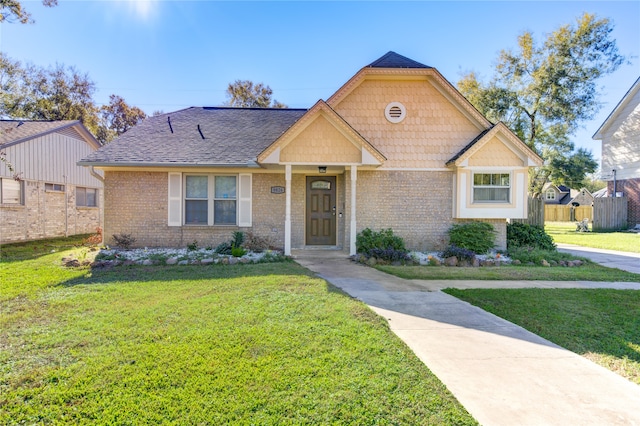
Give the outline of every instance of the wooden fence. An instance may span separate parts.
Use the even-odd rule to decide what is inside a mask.
[[[534,198],[529,195],[528,202],[528,206],[527,219],[511,219],[511,222],[523,223],[537,226],[544,227],[545,214],[544,213],[544,201],[540,198]]]
[[[594,198],[593,215],[593,224],[592,226],[594,231],[613,230],[623,229],[627,227],[628,209],[628,199],[625,197],[608,197],[604,198]]]
[[[565,222],[572,221],[574,222],[581,221],[586,218],[592,223],[594,216],[594,210],[592,206],[583,206],[573,207],[569,205],[560,205],[546,204],[544,207],[544,221]]]

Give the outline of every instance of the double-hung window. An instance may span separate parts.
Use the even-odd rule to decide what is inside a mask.
[[[510,201],[511,183],[510,174],[508,173],[473,173],[473,202],[480,203],[509,203]]]
[[[13,179],[9,178],[0,178],[0,204],[10,204],[19,205],[23,204],[23,198],[22,194],[23,190],[23,185],[22,181],[17,181]]]
[[[76,207],[97,207],[98,190],[94,188],[76,187]]]
[[[548,189],[546,193],[546,200],[556,200],[556,192],[552,189]]]
[[[237,176],[215,175],[185,175],[185,182],[184,213],[185,224],[200,225],[236,225],[238,221],[237,218]]]

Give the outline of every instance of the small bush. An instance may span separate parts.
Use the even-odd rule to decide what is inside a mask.
[[[102,243],[102,234],[103,232],[101,227],[97,227],[96,229],[96,233],[91,235],[82,241],[82,245],[94,246],[99,244]]]
[[[252,232],[247,232],[244,240],[243,247],[248,250],[256,253],[260,253],[271,248],[274,244],[271,238],[254,235]]]
[[[510,249],[508,253],[512,260],[517,260],[524,264],[532,263],[537,265],[541,265],[543,260],[550,262],[554,261],[559,263],[561,261],[570,261],[575,259],[575,257],[567,253],[563,253],[556,250],[547,250],[530,247],[515,247]]]
[[[230,243],[228,242],[223,242],[218,245],[215,249],[215,253],[223,255],[231,255],[232,253],[232,247]]]
[[[475,259],[476,253],[472,250],[465,248],[459,247],[454,245],[450,245],[447,249],[440,253],[440,256],[444,259],[455,256],[460,260],[465,260],[471,262]]]
[[[190,251],[194,251],[198,250],[198,243],[195,239],[192,243],[187,244],[187,250]]]
[[[378,232],[372,231],[369,227],[357,234],[356,241],[356,251],[359,253],[368,254],[373,249],[391,249],[402,252],[407,252],[403,239],[401,237],[394,235],[392,229],[384,229]]]
[[[391,248],[382,249],[378,248],[373,248],[367,253],[368,257],[373,257],[391,262],[399,261],[404,263],[413,261],[410,255],[406,251],[398,250]]]
[[[236,257],[240,257],[244,256],[247,252],[244,248],[240,247],[232,247],[231,252],[232,256]]]
[[[244,233],[241,231],[234,231],[232,235],[232,239],[230,243],[232,247],[240,247],[243,245],[245,237]]]
[[[128,250],[136,241],[136,239],[130,234],[114,234],[112,236],[117,246],[123,249]]]
[[[552,251],[556,251],[556,246],[551,236],[546,233],[542,227],[520,223],[511,223],[507,225],[507,247],[509,251],[519,247],[526,247],[543,250]]]
[[[483,222],[474,221],[460,224],[454,224],[448,231],[451,245],[456,247],[470,250],[478,254],[485,254],[495,246],[495,229],[491,224]]]

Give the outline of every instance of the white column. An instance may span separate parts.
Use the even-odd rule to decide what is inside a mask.
[[[285,218],[284,252],[285,256],[291,256],[291,190],[292,170],[292,166],[288,163],[285,167],[285,193],[286,197]]]
[[[357,166],[353,165],[351,167],[351,193],[350,232],[350,255],[355,255],[356,253],[356,213],[356,192],[357,170]]]

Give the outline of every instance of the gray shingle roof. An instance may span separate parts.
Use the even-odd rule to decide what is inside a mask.
[[[0,120],[0,144],[4,145],[13,144],[64,128],[77,124],[80,121],[74,120],[46,121],[14,120]]]
[[[259,153],[263,151],[308,110],[301,109],[240,108],[218,107],[192,107],[182,110],[148,118],[113,141],[79,162],[82,165],[176,165],[199,166],[244,166],[251,165]]]
[[[367,67],[380,68],[433,68],[398,54],[392,51],[390,51],[384,55],[380,58],[368,65]]]

